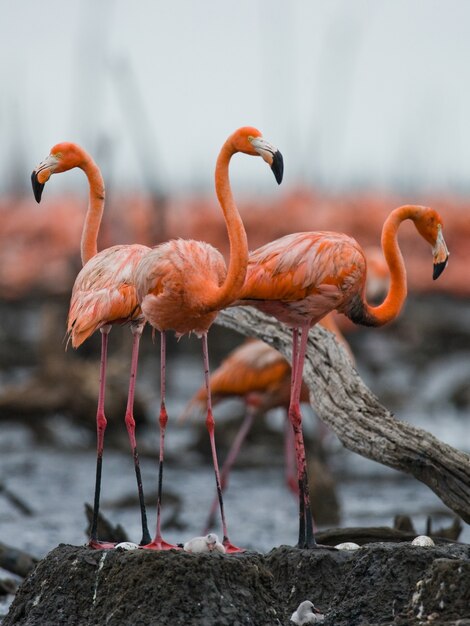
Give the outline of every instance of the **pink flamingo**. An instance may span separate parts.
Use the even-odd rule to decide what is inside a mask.
[[[150,248],[138,244],[113,246],[97,253],[97,239],[104,208],[105,196],[104,183],[98,166],[84,149],[74,143],[64,142],[54,146],[47,158],[32,172],[32,184],[36,201],[40,202],[44,186],[52,174],[64,172],[77,167],[83,170],[89,181],[89,204],[81,237],[81,257],[83,266],[74,283],[68,317],[68,334],[75,349],[98,329],[101,333],[101,352],[100,383],[96,421],[97,425],[97,457],[94,505],[89,545],[95,548],[111,547],[115,544],[98,541],[97,532],[105,429],[107,422],[104,409],[108,337],[112,324],[129,323],[133,338],[130,378],[125,421],[133,456],[139,496],[142,526],[142,544],[150,542],[135,432],[135,422],[133,414],[134,397],[140,339],[145,323],[138,302],[132,279],[134,269]]]
[[[172,329],[178,337],[193,332],[202,339],[205,380],[207,392],[207,412],[206,423],[209,433],[224,537],[222,541],[228,553],[240,550],[229,541],[225,518],[214,434],[214,426],[210,390],[207,333],[219,310],[229,305],[238,297],[244,282],[248,258],[248,248],[245,230],[232,195],[229,178],[229,163],[233,155],[238,152],[261,157],[270,165],[278,183],[282,181],[283,163],[281,154],[263,138],[257,128],[243,127],[234,132],[224,143],[218,157],[215,172],[215,184],[218,199],[224,215],[230,243],[230,261],[227,269],[222,255],[209,244],[191,240],[172,240],[156,247],[141,260],[134,277],[139,302],[146,319],[161,334],[161,399],[160,424],[160,449],[156,532],[155,539],[148,547],[158,549],[172,547],[161,538],[160,522],[165,431],[168,418],[165,406],[165,332]]]
[[[297,461],[297,473],[299,488],[299,548],[316,547],[309,495],[306,462],[299,402],[302,384],[303,368],[309,329],[331,311],[336,310],[350,318],[354,323],[369,326],[381,326],[394,320],[400,312],[407,294],[405,265],[397,241],[398,226],[405,220],[412,220],[419,234],[433,247],[434,279],[438,278],[447,264],[448,252],[442,233],[442,220],[436,211],[427,207],[407,205],[393,210],[385,221],[382,232],[382,248],[390,273],[390,286],[384,301],[379,306],[370,306],[365,297],[367,261],[363,250],[354,239],[344,234],[326,231],[290,234],[265,245],[250,254],[245,284],[235,305],[251,305],[283,322],[293,329],[292,355],[292,385],[289,409],[289,416],[294,432]]]

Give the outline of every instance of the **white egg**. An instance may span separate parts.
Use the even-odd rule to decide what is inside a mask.
[[[115,549],[119,548],[125,550],[134,550],[139,548],[139,546],[135,543],[129,541],[126,541],[116,544]]]
[[[435,544],[432,538],[428,536],[424,535],[420,535],[420,536],[415,537],[411,543],[416,546],[426,547],[430,547],[435,546]]]
[[[351,542],[345,542],[339,544],[335,546],[336,549],[341,550],[356,550],[360,548],[360,547],[357,543]]]

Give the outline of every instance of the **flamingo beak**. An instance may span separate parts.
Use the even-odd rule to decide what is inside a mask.
[[[45,184],[56,170],[59,163],[59,159],[57,155],[50,154],[45,160],[41,162],[37,168],[32,172],[31,179],[34,196],[37,202],[40,203],[42,194]]]
[[[282,154],[277,150],[273,155],[273,161],[271,167],[276,180],[278,184],[282,183],[284,167]]]
[[[32,172],[31,177],[32,185],[34,196],[38,204],[39,203],[40,203],[43,190],[45,186],[45,184],[38,181],[37,172],[36,170]]]
[[[442,273],[447,265],[449,254],[442,232],[441,225],[438,228],[438,234],[435,246],[433,248],[433,280],[436,280]]]
[[[271,168],[278,184],[281,184],[283,177],[284,166],[282,155],[278,149],[273,146],[262,137],[256,137],[251,140],[251,144],[256,151]]]

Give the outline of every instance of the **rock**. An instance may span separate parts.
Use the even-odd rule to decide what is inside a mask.
[[[146,550],[122,551],[118,550],[94,551],[86,548],[60,545],[45,558],[22,586],[2,626],[93,625],[121,626],[215,624],[219,626],[233,626],[237,623],[275,626],[287,623],[284,614],[281,621],[275,611],[276,599],[272,575],[263,563],[261,555],[244,555],[229,557],[218,553],[206,554],[189,554],[183,551],[166,551],[158,552]]]
[[[414,619],[436,624],[453,623],[455,619],[463,626],[460,620],[468,619],[470,625],[470,563],[452,559],[442,558],[434,561],[429,568],[425,577],[417,582],[415,590],[409,603],[406,619]]]
[[[286,626],[294,610],[307,597],[325,613],[325,626],[413,625],[421,623],[420,617],[438,615],[434,623],[441,625],[448,619],[469,617],[468,597],[470,593],[470,545],[450,544],[418,550],[409,543],[376,543],[362,546],[361,550],[349,551],[321,548],[309,551],[283,546],[273,549],[269,554],[247,553],[233,555],[213,554],[189,554],[183,551],[114,550],[100,551],[61,544],[41,561],[20,587],[3,626],[71,625],[148,626],[216,624],[220,626]]]

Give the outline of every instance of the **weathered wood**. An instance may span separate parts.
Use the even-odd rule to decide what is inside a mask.
[[[0,482],[0,496],[4,497],[25,516],[33,516],[33,511],[29,505],[21,498],[16,494],[11,491],[3,482]]]
[[[0,568],[25,578],[35,567],[39,560],[35,557],[23,551],[0,542]]]
[[[377,542],[411,542],[419,533],[403,531],[393,528],[385,527],[363,527],[331,528],[316,532],[315,536],[318,543],[323,545],[334,546],[347,542],[354,542],[361,546]],[[431,537],[436,543],[455,543],[457,539],[449,539],[438,534],[432,534]]]
[[[470,524],[470,456],[463,452],[441,441],[425,430],[414,426],[396,417],[383,406],[363,382],[344,350],[336,341],[331,333],[316,325],[310,332],[304,374],[304,378],[310,390],[310,401],[317,415],[334,431],[345,447],[365,457],[410,474],[431,488],[442,501],[465,521]],[[246,335],[260,338],[280,351],[290,360],[291,356],[291,331],[272,318],[259,312],[251,307],[239,307],[222,311],[217,318],[217,323]]]

